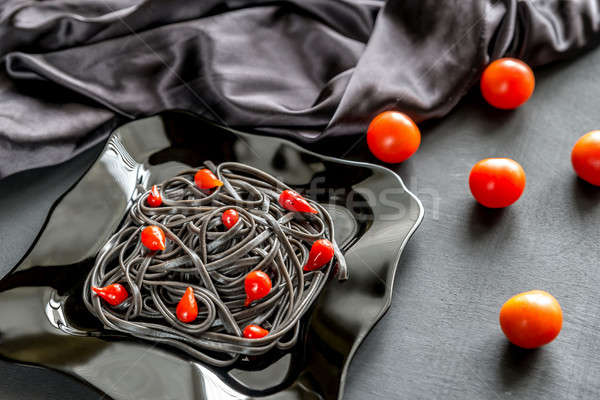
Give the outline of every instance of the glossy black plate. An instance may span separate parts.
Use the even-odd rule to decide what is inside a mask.
[[[390,305],[394,275],[402,249],[422,219],[423,209],[418,199],[406,189],[399,177],[389,170],[378,166],[329,158],[307,151],[288,141],[236,132],[213,124],[185,112],[169,112],[123,125],[113,133],[101,155],[78,183],[56,203],[31,250],[16,268],[0,282],[0,356],[16,361],[40,365],[64,372],[92,385],[112,399],[241,399],[259,397],[274,399],[336,399],[342,397],[345,375],[352,356],[363,339]],[[87,312],[81,300],[83,282],[99,249],[121,222],[140,184],[146,187],[162,181],[188,166],[196,166],[208,159],[216,163],[228,160],[245,163],[269,172],[305,194],[327,205],[336,225],[336,239],[346,256],[350,277],[348,281],[331,280],[304,321],[302,339],[290,352],[274,351],[255,359],[241,361],[229,368],[216,368],[204,365],[173,349],[107,331]]]

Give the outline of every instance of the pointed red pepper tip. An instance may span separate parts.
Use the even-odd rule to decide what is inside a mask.
[[[118,283],[115,283],[102,288],[92,287],[92,290],[101,298],[111,305],[116,306],[120,304],[128,298],[128,293],[124,286]]]
[[[142,230],[141,237],[142,244],[150,250],[154,251],[159,250],[165,250],[166,246],[166,240],[164,232],[159,226],[152,225],[148,226]]]
[[[208,169],[201,169],[197,171],[194,177],[194,181],[197,187],[201,189],[210,189],[224,185],[214,174],[213,172]]]
[[[291,211],[317,214],[319,210],[317,210],[310,205],[306,199],[296,192],[291,190],[284,190],[280,195],[278,201],[281,206],[286,209]]]
[[[198,314],[198,306],[194,294],[192,287],[187,287],[186,291],[180,300],[176,308],[176,315],[179,320],[184,323],[188,323],[193,322],[197,318]]]
[[[268,335],[269,331],[257,325],[252,324],[245,327],[243,331],[243,336],[246,338],[252,339],[256,339],[264,337]]]
[[[271,281],[269,277],[265,272],[261,271],[252,271],[246,276],[244,284],[247,297],[245,302],[245,306],[247,306],[252,302],[260,299],[268,295],[272,287]]]
[[[334,249],[333,245],[329,240],[325,239],[320,239],[315,241],[311,247],[307,263],[304,265],[303,270],[306,272],[312,271],[320,268],[330,262],[334,255]]]
[[[161,205],[162,203],[162,198],[159,190],[157,185],[153,185],[151,189],[151,191],[146,200],[149,206],[153,207],[157,207]]]

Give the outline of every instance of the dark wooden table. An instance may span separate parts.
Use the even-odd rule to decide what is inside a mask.
[[[599,399],[600,391],[600,190],[577,180],[570,165],[570,150],[577,138],[589,130],[600,129],[600,49],[576,59],[537,70],[537,88],[531,101],[515,112],[495,111],[483,103],[476,89],[445,119],[422,124],[423,142],[415,157],[395,169],[422,201],[426,210],[425,220],[404,251],[395,283],[392,307],[364,342],[351,366],[346,391],[346,399],[489,399],[522,398]],[[94,160],[98,147],[62,165],[13,176],[0,183],[0,269],[14,265],[32,243],[52,202],[80,176],[82,170]],[[511,295],[530,289],[546,289],[560,301],[564,314],[563,330],[555,342],[539,350],[523,351],[507,344],[498,326],[498,310]],[[493,211],[482,208],[471,199],[467,184],[468,171],[476,161],[489,156],[509,156],[520,162],[528,175],[525,195],[511,208]],[[0,361],[0,398],[5,399],[96,399],[100,396],[92,389],[59,374],[28,367],[16,366]],[[352,153],[353,158],[365,157],[364,146],[358,146]]]

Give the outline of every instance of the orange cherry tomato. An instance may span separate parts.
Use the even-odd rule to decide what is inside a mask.
[[[541,290],[534,290],[518,294],[509,299],[501,308],[499,318],[501,328],[508,340],[517,346],[528,349],[540,347],[550,342],[556,338],[562,327],[563,316],[561,308],[558,302],[553,296],[546,292]]]
[[[152,225],[153,226],[148,226],[142,230],[141,237],[142,244],[150,250],[164,250],[166,247],[166,241],[164,231],[160,227]]]
[[[600,130],[599,130],[589,132],[581,137],[576,143],[572,150],[571,159],[574,170],[579,177],[589,183],[596,186],[600,186]]]
[[[403,113],[394,111],[386,111],[376,116],[371,122],[368,128],[367,135],[367,143],[370,150],[373,155],[380,160],[387,163],[398,163],[404,161],[413,155],[419,147],[421,141],[421,137],[419,129],[412,119]]]
[[[511,58],[503,58],[494,61],[487,66],[482,75],[480,83],[481,92],[486,101],[491,105],[497,108],[504,109],[513,109],[518,107],[527,101],[531,96],[534,90],[535,84],[534,74],[529,66],[520,60]]]
[[[477,201],[485,207],[494,208],[499,208],[506,207],[517,201],[524,191],[526,180],[525,172],[519,163],[511,159],[505,158],[489,158],[480,161],[474,165],[470,173],[469,180],[470,190]]]
[[[244,338],[255,339],[261,338],[267,335],[268,335],[269,331],[257,325],[249,325],[244,328],[243,333]]]
[[[160,192],[157,185],[153,185],[149,194],[146,200],[149,206],[153,207],[157,207],[161,205],[162,203],[162,198],[160,194]]]

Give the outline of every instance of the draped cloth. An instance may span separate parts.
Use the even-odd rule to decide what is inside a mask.
[[[598,42],[600,26],[600,2],[595,0],[399,0],[386,2],[375,0],[64,0],[37,2],[18,0],[5,0],[0,6],[0,178],[24,169],[60,163],[106,138],[112,129],[126,121],[170,109],[187,109],[223,125],[257,133],[287,137],[301,143],[362,135],[374,115],[389,108],[405,112],[418,121],[445,116],[477,80],[488,61],[504,56],[518,57],[534,67],[572,56]]]

